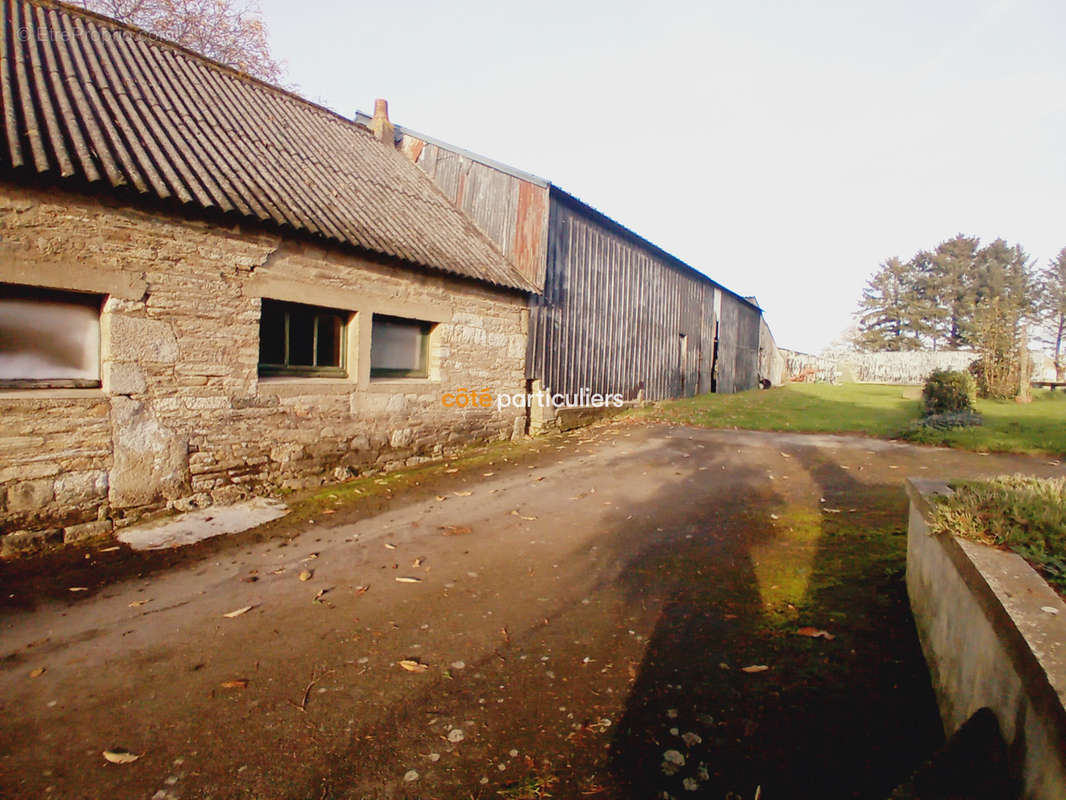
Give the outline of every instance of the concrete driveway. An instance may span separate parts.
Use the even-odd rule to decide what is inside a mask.
[[[939,724],[902,592],[903,477],[1024,472],[1062,475],[1063,467],[1036,458],[985,456],[856,438],[670,428],[620,422],[539,441],[486,465],[444,472],[420,497],[399,494],[374,516],[342,525],[343,506],[256,543],[245,539],[168,570],[5,610],[0,631],[0,796],[14,798],[648,797],[670,795],[744,798],[884,796],[940,743]],[[111,764],[101,752],[123,749],[139,758]]]

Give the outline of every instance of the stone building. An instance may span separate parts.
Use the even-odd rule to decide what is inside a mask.
[[[510,435],[522,410],[443,406],[442,395],[460,389],[523,392],[530,280],[446,198],[427,176],[391,146],[391,132],[364,127],[295,96],[105,18],[41,0],[15,0],[4,5],[0,158],[0,525],[5,553],[50,542],[102,535],[156,510],[207,505],[365,468],[417,463],[477,439]]]

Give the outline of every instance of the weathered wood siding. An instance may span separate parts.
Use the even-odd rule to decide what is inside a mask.
[[[492,239],[518,270],[537,286],[543,286],[548,222],[549,188],[531,182],[431,142],[424,142],[405,132],[402,148],[441,189],[450,200],[472,219],[479,228]]]
[[[727,356],[719,351],[719,392],[756,386],[759,311],[717,288],[713,283],[613,227],[566,195],[552,190],[544,295],[531,298],[528,375],[556,392],[575,394],[582,388],[602,393],[619,392],[628,400],[636,397],[641,388],[649,401],[711,391],[715,325],[715,293],[722,295],[723,326],[727,328]],[[727,372],[727,381],[721,382],[721,370]]]
[[[716,391],[720,393],[731,393],[755,388],[758,384],[759,328],[761,314],[758,310],[727,293],[722,292],[719,331],[718,371]]]

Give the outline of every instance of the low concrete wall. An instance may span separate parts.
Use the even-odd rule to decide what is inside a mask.
[[[950,736],[977,711],[985,706],[995,712],[1010,753],[1011,769],[1025,799],[1062,800],[1066,795],[1066,605],[1019,556],[949,535],[930,535],[928,496],[951,491],[944,482],[912,479],[906,483],[911,500],[907,560],[907,588],[923,651],[928,665],[946,735]]]

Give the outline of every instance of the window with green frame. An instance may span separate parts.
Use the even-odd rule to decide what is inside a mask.
[[[420,378],[428,377],[428,344],[432,323],[409,319],[375,314],[372,321],[371,346],[371,378],[393,377]]]
[[[263,298],[260,327],[259,375],[265,376],[346,377],[345,357],[347,328],[350,316],[349,312],[333,309]]]

